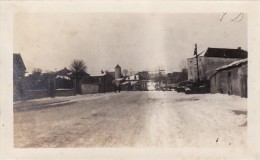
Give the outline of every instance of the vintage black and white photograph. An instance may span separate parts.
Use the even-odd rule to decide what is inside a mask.
[[[188,160],[217,160],[221,159],[256,160],[260,158],[260,116],[259,86],[260,78],[258,70],[260,66],[259,48],[260,38],[260,2],[228,1],[183,1],[168,2],[158,1],[109,1],[104,2],[84,1],[46,1],[0,2],[0,140],[0,159],[16,160],[23,159],[33,160],[38,159],[85,159],[128,160],[138,159],[169,160],[173,159]]]
[[[17,13],[13,16],[13,108],[14,148],[133,148],[222,148],[247,147],[247,140],[248,55],[247,28],[247,14],[243,12],[195,13],[148,13],[76,12],[71,13],[59,12]]]

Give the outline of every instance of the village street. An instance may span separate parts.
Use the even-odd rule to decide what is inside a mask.
[[[131,92],[111,93],[91,95],[82,95],[71,97],[46,98],[14,103],[14,143],[15,147],[235,147],[246,146],[247,114],[247,105],[246,98],[217,94],[201,94],[187,95],[173,91],[150,91],[136,92]]]

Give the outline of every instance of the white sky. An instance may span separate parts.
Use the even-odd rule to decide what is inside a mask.
[[[241,47],[247,51],[247,19],[246,15],[241,22],[230,22],[237,14],[232,14],[228,13],[220,23],[222,13],[214,14],[201,14],[151,13],[20,13],[15,15],[14,22],[14,53],[21,53],[26,66],[29,72],[34,68],[40,68],[44,71],[49,70],[61,69],[65,67],[69,67],[72,59],[80,59],[84,60],[88,67],[88,73],[93,74],[100,73],[101,69],[105,70],[112,69],[118,64],[124,69],[132,69],[138,71],[150,69],[151,70],[160,67],[170,71],[178,71],[182,59],[190,58],[193,54],[194,44],[197,43],[199,52],[204,50],[208,47],[233,48]]]

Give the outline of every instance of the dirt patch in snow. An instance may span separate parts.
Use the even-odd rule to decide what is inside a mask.
[[[247,115],[247,111],[235,110],[231,110],[237,115]]]
[[[196,98],[183,98],[179,99],[176,99],[176,101],[198,101],[200,99]]]
[[[154,103],[158,101],[159,99],[152,98],[148,98],[147,101],[147,103]]]

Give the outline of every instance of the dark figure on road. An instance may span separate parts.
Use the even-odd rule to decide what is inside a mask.
[[[121,92],[121,85],[118,83],[114,85],[115,89],[115,92]]]
[[[118,92],[121,92],[121,85],[119,85],[118,88]]]

